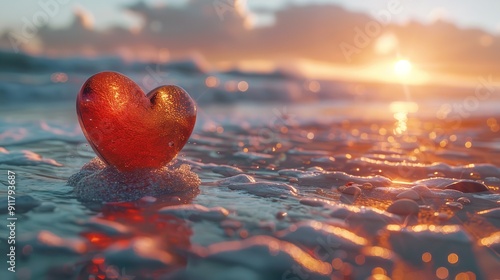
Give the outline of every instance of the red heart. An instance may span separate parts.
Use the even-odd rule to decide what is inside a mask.
[[[173,159],[187,142],[192,132],[196,119],[196,105],[186,91],[179,87],[171,85],[158,87],[145,95],[138,85],[124,75],[114,72],[101,72],[89,78],[82,87],[77,98],[77,110],[79,121],[85,136],[96,153],[104,162],[117,168],[122,171],[144,168],[158,168],[163,166]]]

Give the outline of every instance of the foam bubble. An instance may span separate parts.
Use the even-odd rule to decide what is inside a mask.
[[[80,200],[87,201],[130,201],[139,199],[145,196],[154,196],[189,194],[200,191],[198,189],[201,182],[196,173],[192,172],[190,166],[186,164],[179,165],[175,163],[169,165],[158,169],[142,169],[129,172],[121,172],[112,166],[108,166],[98,158],[95,158],[88,163],[84,165],[80,171],[73,175],[68,180],[68,184],[74,187],[74,193]]]

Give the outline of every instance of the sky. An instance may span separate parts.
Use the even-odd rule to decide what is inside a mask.
[[[67,0],[25,0],[23,1],[10,1],[0,4],[4,7],[0,8],[0,31],[9,28],[15,29],[22,25],[24,16],[29,19],[41,8],[39,3],[61,2],[60,9],[50,21],[50,26],[57,27],[66,25],[70,23],[75,9],[83,9],[93,14],[95,28],[104,29],[114,25],[129,27],[140,24],[140,20],[132,14],[124,11],[120,12],[123,6],[138,2],[134,0],[89,0],[85,1]],[[494,0],[459,1],[455,0],[400,0],[405,9],[393,18],[394,22],[406,22],[410,20],[417,20],[424,23],[432,22],[437,19],[445,19],[465,28],[470,27],[479,28],[495,34],[500,34],[500,18],[498,14],[500,10],[500,1]],[[334,3],[353,11],[359,11],[371,14],[386,8],[389,2],[398,0],[372,0],[368,1],[336,0],[248,0],[246,4],[251,11],[272,10],[279,9],[288,4]],[[145,0],[146,4],[157,5],[182,5],[187,0]],[[257,24],[265,24],[271,22],[271,18],[260,12],[257,18]],[[231,1],[229,0],[213,0],[217,1]]]
[[[291,68],[290,63],[299,63],[300,67],[335,75],[391,77],[396,71],[419,84],[437,76],[463,77],[471,79],[491,75],[500,75],[500,20],[497,14],[500,9],[500,0],[459,1],[455,0],[276,0],[237,0],[241,5],[221,12],[220,8],[228,7],[227,3],[235,0],[131,0],[86,1],[66,0],[26,0],[11,3],[0,9],[0,51],[22,51],[33,55],[55,57],[87,57],[108,56],[119,57],[127,61],[166,61],[170,59],[200,58],[217,67],[232,67],[245,64],[263,68],[279,65]],[[48,20],[48,25],[35,23]]]

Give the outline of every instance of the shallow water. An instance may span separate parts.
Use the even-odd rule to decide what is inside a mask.
[[[199,190],[190,186],[189,191],[168,195],[150,195],[130,201],[112,201],[102,197],[81,196],[67,183],[69,178],[96,156],[85,140],[76,120],[73,99],[45,102],[37,94],[29,96],[36,102],[20,102],[10,96],[2,107],[0,126],[1,213],[2,220],[7,221],[7,170],[16,172],[16,274],[8,272],[4,261],[0,273],[2,279],[128,279],[196,279],[408,279],[494,279],[499,277],[500,254],[500,159],[498,99],[483,102],[467,116],[452,111],[442,118],[442,104],[430,98],[417,102],[389,102],[383,98],[369,101],[358,96],[320,101],[313,100],[247,103],[237,99],[226,104],[199,101],[199,115],[195,131],[174,164],[188,164],[200,179]],[[303,82],[286,80],[274,81],[248,79],[250,88],[275,88],[277,83],[287,84],[282,94],[289,97],[292,86]],[[61,85],[66,95],[75,96],[82,78]],[[89,192],[102,188],[109,177],[85,181]],[[180,77],[181,82],[194,81],[203,84],[204,75],[192,78]],[[29,83],[20,82],[16,85],[25,92],[33,89]],[[444,102],[451,104],[463,102],[461,96]],[[53,84],[48,82],[38,91],[52,90]],[[229,96],[249,93],[220,91]],[[9,233],[2,226],[1,239]]]

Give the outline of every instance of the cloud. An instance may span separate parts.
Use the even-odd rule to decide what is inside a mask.
[[[141,18],[143,23],[141,30],[131,30],[116,26],[105,30],[95,30],[90,27],[88,13],[76,12],[72,24],[64,28],[42,27],[37,34],[40,53],[54,55],[78,55],[117,54],[130,58],[157,59],[159,52],[167,49],[172,56],[181,56],[193,53],[200,53],[210,61],[231,61],[256,59],[284,61],[298,59],[305,59],[345,65],[364,65],[385,59],[395,59],[398,55],[408,58],[425,70],[467,75],[480,75],[500,73],[500,42],[500,38],[478,29],[462,29],[450,23],[440,20],[427,24],[412,22],[401,25],[376,20],[367,14],[349,11],[331,4],[289,5],[274,13],[274,25],[251,29],[252,14],[230,0],[191,0],[181,7],[173,6],[153,7],[140,2],[123,8]],[[378,39],[384,36],[392,41],[392,46],[381,51]],[[10,48],[9,33],[5,32],[0,38],[0,47]]]

